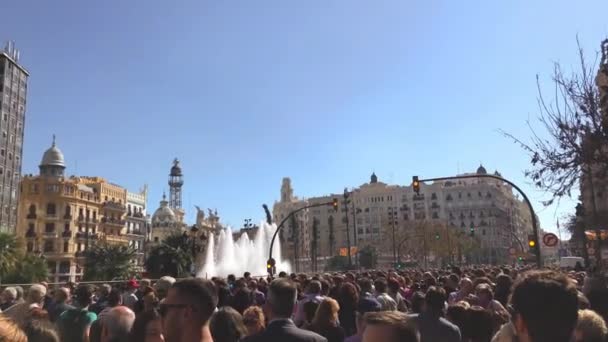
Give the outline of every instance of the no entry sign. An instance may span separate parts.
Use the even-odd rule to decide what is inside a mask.
[[[558,241],[559,241],[557,236],[555,234],[551,233],[546,233],[548,234],[544,234],[543,239],[543,243],[548,247],[553,247],[557,245]]]

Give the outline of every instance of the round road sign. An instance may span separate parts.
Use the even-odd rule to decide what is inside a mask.
[[[557,236],[555,234],[551,233],[546,233],[548,234],[544,234],[543,239],[543,243],[548,247],[553,247],[557,245],[558,241],[559,241]]]

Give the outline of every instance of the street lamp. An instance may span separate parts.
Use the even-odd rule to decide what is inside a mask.
[[[197,251],[196,239],[199,228],[195,225],[193,225],[190,229],[189,234],[189,238],[191,245],[192,262],[191,263],[191,272],[194,277],[195,271],[195,263]]]

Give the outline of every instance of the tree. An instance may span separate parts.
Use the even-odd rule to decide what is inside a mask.
[[[9,273],[14,269],[18,261],[21,256],[21,243],[14,234],[0,232],[0,277],[3,279]]]
[[[540,134],[528,123],[531,134],[530,142],[526,142],[508,133],[502,133],[518,144],[529,154],[532,168],[525,171],[525,175],[533,181],[535,186],[549,193],[552,197],[543,204],[548,205],[565,196],[570,196],[572,190],[578,183],[579,177],[583,176],[592,181],[597,172],[605,176],[608,169],[608,122],[602,113],[599,90],[594,82],[595,66],[587,64],[583,51],[579,43],[579,57],[580,71],[566,76],[559,63],[555,63],[552,78],[555,88],[555,93],[551,102],[547,101],[541,88],[538,76],[537,80],[539,111],[538,119],[546,134]],[[597,170],[592,172],[592,167]]]
[[[99,243],[91,246],[85,253],[85,268],[83,277],[85,281],[122,279],[127,279],[131,277],[135,274],[135,265],[132,260],[135,260],[136,253],[135,249],[130,246],[120,244],[104,243]]]
[[[185,277],[189,274],[189,270],[192,263],[191,245],[186,237],[181,234],[174,234],[169,236],[160,244],[152,247],[144,264],[146,271],[154,278],[159,278],[167,275],[175,277]]]
[[[48,274],[48,269],[45,258],[30,254],[26,254],[17,261],[13,269],[3,279],[4,283],[19,284],[27,284],[36,283],[47,280]]]

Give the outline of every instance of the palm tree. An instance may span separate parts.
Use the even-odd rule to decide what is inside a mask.
[[[17,261],[13,270],[3,279],[5,283],[24,284],[36,283],[47,280],[48,272],[46,261],[43,257],[39,257],[31,254],[26,254],[24,257]]]
[[[21,244],[15,235],[7,233],[0,232],[0,277],[4,278],[7,274],[13,270],[17,262],[20,258],[21,252]]]
[[[175,277],[184,277],[188,275],[190,267],[192,263],[192,255],[190,251],[191,246],[186,238],[180,234],[174,234],[169,236],[160,244],[152,247],[144,264],[146,271],[154,278],[159,278],[168,275]]]
[[[84,280],[100,280],[123,279],[127,279],[131,277],[135,274],[135,265],[132,261],[136,259],[136,251],[133,247],[119,244],[101,243],[94,245],[85,252],[85,268],[83,276]]]

